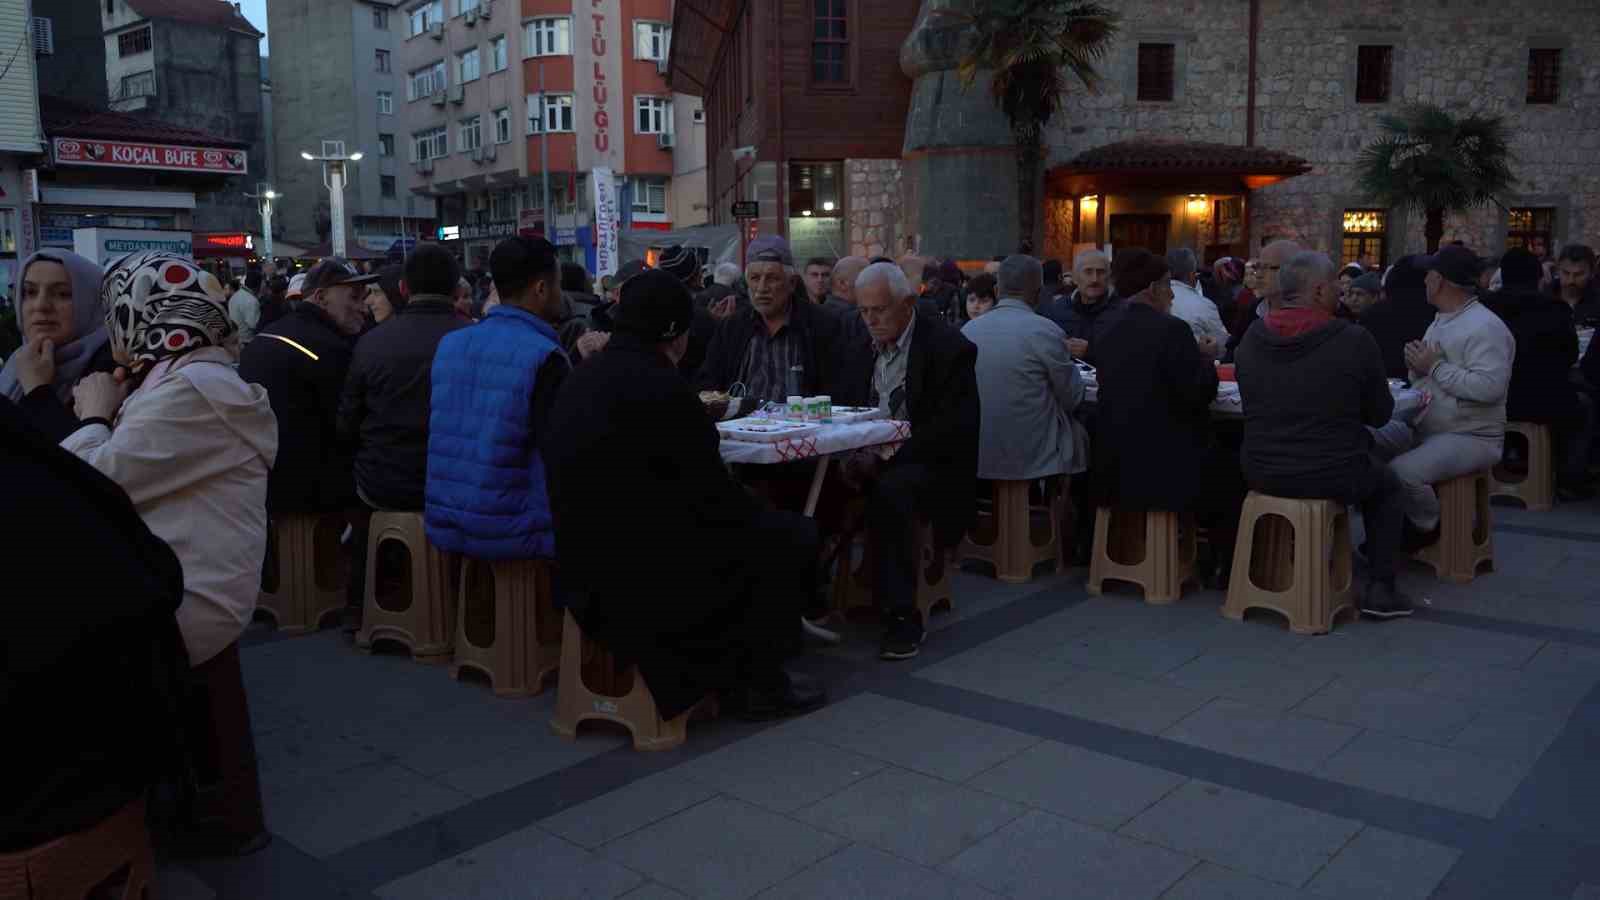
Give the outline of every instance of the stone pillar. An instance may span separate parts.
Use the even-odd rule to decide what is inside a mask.
[[[923,0],[917,22],[901,49],[901,69],[914,81],[904,138],[905,176],[912,201],[906,204],[908,236],[914,237],[922,253],[981,259],[1014,252],[1018,248],[1015,151],[1008,122],[990,97],[988,73],[981,73],[969,90],[963,90],[957,70],[967,31],[959,20],[938,16],[938,10],[970,10],[976,0]]]

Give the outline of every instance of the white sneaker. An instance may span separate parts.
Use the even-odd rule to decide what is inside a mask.
[[[815,640],[828,645],[838,645],[841,641],[841,635],[837,632],[809,619],[801,617],[802,629],[805,634]]]

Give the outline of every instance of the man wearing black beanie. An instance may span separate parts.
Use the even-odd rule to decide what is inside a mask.
[[[809,518],[763,508],[731,478],[718,453],[719,435],[689,383],[675,369],[687,348],[694,303],[686,286],[669,272],[651,269],[624,284],[609,344],[569,376],[553,411],[546,454],[562,576],[570,608],[586,635],[617,655],[622,664],[636,663],[665,720],[675,718],[711,692],[721,695],[724,709],[747,718],[769,718],[801,712],[823,703],[824,693],[810,678],[786,672],[781,663],[800,649],[799,617],[815,591],[818,533]]]

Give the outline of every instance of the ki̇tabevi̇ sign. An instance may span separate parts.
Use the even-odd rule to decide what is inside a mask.
[[[53,155],[57,165],[74,165],[131,168],[234,175],[247,174],[247,155],[243,150],[93,139],[54,138]]]

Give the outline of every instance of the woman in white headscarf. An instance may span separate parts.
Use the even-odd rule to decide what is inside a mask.
[[[82,377],[93,372],[111,372],[115,367],[100,307],[101,268],[91,260],[67,251],[47,250],[25,257],[19,271],[17,313],[23,343],[0,370],[0,394],[16,403],[35,427],[53,442],[58,442],[76,427],[77,419],[71,412],[72,389]]]
[[[122,258],[107,271],[101,291],[112,353],[126,374],[89,374],[73,391],[80,425],[60,444],[121,485],[151,530],[170,545],[183,566],[184,595],[176,616],[193,669],[194,687],[184,712],[193,792],[188,798],[187,825],[206,842],[191,849],[228,853],[253,849],[265,843],[256,767],[236,644],[254,610],[266,541],[266,486],[277,447],[277,423],[263,388],[241,381],[225,344],[234,332],[222,284],[187,258],[155,251]]]

